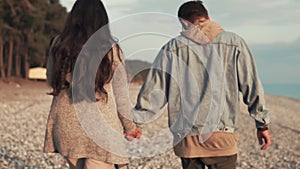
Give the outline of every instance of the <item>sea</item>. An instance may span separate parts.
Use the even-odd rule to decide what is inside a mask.
[[[291,98],[300,100],[300,84],[264,84],[264,90],[266,94],[269,94],[283,96]]]

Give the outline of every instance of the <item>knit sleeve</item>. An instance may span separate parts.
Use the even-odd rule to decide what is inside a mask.
[[[113,62],[114,73],[112,81],[113,92],[115,100],[119,118],[123,126],[125,132],[128,133],[132,133],[136,130],[136,125],[134,124],[132,119],[133,119],[131,111],[131,105],[129,95],[129,90],[126,71],[122,53],[120,49],[114,47],[113,52]]]

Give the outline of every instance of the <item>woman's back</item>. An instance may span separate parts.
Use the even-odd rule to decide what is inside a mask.
[[[118,85],[119,88],[124,86],[121,81],[112,79],[109,83],[105,84],[104,87],[107,92],[107,101],[101,100],[94,102],[83,102],[73,103],[71,95],[72,88],[63,89],[58,95],[54,97],[52,103],[47,125],[46,137],[45,142],[44,152],[49,153],[57,152],[64,156],[92,158],[98,160],[116,164],[129,163],[128,158],[119,156],[109,152],[111,146],[118,147],[118,151],[113,153],[119,153],[124,155],[125,151],[125,147],[122,147],[122,144],[116,144],[118,140],[114,141],[110,138],[123,140],[123,127],[119,117],[116,105],[113,84],[114,82],[115,89]],[[113,61],[115,69],[123,64],[119,59],[119,56],[112,57],[119,60]],[[100,118],[107,124],[99,124],[96,126],[97,122],[92,123],[92,118]],[[129,130],[134,130],[135,128],[134,124],[129,124],[126,128]],[[99,117],[90,118],[93,116],[93,111],[99,113]],[[110,133],[112,133],[117,132],[116,137],[109,137]],[[88,131],[84,129],[90,128],[89,127],[96,131]],[[91,119],[86,124],[84,118]],[[92,109],[93,106],[97,106],[98,109]],[[118,97],[122,97],[126,98],[126,96],[116,96]],[[79,107],[84,106],[83,110]],[[95,142],[95,138],[99,142]],[[98,134],[101,134],[100,138]],[[103,141],[99,143],[101,139]]]
[[[131,109],[128,97],[127,79],[121,50],[112,36],[108,26],[108,17],[102,2],[98,0],[77,0],[74,5],[69,15],[64,29],[61,34],[54,39],[49,51],[47,66],[47,81],[53,90],[50,94],[54,95],[48,119],[44,147],[44,152],[49,153],[59,153],[67,159],[94,159],[109,165],[114,164],[124,164],[129,162],[126,156],[125,143],[123,132],[130,133],[136,133],[137,129],[131,118]]]

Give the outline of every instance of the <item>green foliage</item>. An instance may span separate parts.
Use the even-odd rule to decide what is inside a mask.
[[[25,53],[28,54],[31,67],[36,66],[43,66],[45,63],[46,50],[52,37],[56,36],[58,34],[62,31],[63,26],[67,16],[66,8],[60,5],[58,0],[0,0],[0,37],[3,43],[3,47],[7,48],[9,41],[12,40],[14,41],[14,56],[18,53],[22,57],[24,57]],[[7,59],[7,53],[8,52],[4,52],[4,64]],[[9,49],[4,49],[6,51]]]

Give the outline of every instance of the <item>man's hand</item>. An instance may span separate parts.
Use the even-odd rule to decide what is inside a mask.
[[[261,147],[261,150],[266,150],[271,144],[271,137],[269,133],[269,130],[265,130],[263,131],[257,130],[257,137],[260,145],[264,145]]]
[[[131,141],[135,138],[139,139],[142,135],[142,132],[141,131],[137,126],[135,130],[133,133],[124,133],[125,138],[129,141]]]

